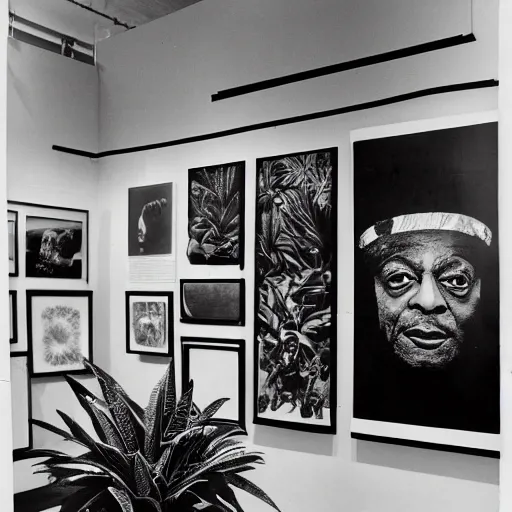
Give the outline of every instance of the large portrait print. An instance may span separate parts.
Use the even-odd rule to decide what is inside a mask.
[[[245,161],[200,168],[189,169],[188,225],[189,237],[187,253],[190,264],[215,265],[239,265],[243,269],[244,261],[244,205]]]
[[[490,113],[353,131],[355,257],[354,354],[354,398],[352,428],[353,437],[381,441],[497,456],[499,448],[499,329],[497,172],[498,160],[497,122],[494,114]]]
[[[331,148],[257,160],[256,256],[255,287],[255,397],[254,423],[320,433],[336,433],[336,217],[337,149]]]

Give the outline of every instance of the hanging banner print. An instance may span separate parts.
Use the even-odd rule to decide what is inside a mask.
[[[352,436],[387,441],[391,439],[456,451],[482,450],[491,455],[499,450],[499,393],[498,196],[498,129],[494,114],[480,114],[353,131],[355,253],[354,360],[354,402]]]
[[[255,388],[257,395],[255,400],[254,423],[321,433],[336,433],[336,192],[337,148],[314,151],[257,160],[256,255],[255,298]]]

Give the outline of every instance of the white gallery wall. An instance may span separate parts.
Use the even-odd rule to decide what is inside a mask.
[[[98,229],[97,220],[98,174],[97,167],[91,160],[75,158],[52,151],[52,144],[57,142],[95,152],[98,146],[98,71],[93,67],[17,41],[8,39],[7,107],[7,199],[11,200],[90,210],[90,282],[78,285],[85,289],[96,289],[98,260],[101,249],[97,235]],[[32,413],[34,418],[61,425],[61,420],[56,412],[57,407],[81,421],[86,418],[69,387],[62,377],[32,379]],[[47,482],[44,477],[29,478],[31,460],[15,463],[14,482],[15,493]],[[18,328],[20,343],[26,343],[25,291],[22,277],[10,279],[10,289],[18,289]],[[34,426],[34,447],[53,445],[59,438]],[[62,288],[62,283],[51,284],[52,288]],[[43,283],[38,288],[49,288],[48,283]],[[96,341],[102,339],[98,333]]]
[[[125,354],[125,291],[135,288],[129,284],[127,246],[128,187],[172,181],[177,185],[177,274],[178,278],[217,277],[244,277],[247,282],[247,321],[245,327],[192,326],[179,323],[179,285],[164,288],[175,292],[175,349],[177,368],[181,368],[179,336],[244,338],[247,343],[247,421],[250,440],[266,453],[267,465],[250,475],[284,510],[348,510],[356,512],[416,512],[439,511],[492,512],[498,510],[498,460],[351,440],[353,325],[353,262],[352,189],[349,132],[356,128],[497,109],[497,89],[489,89],[441,95],[327,119],[242,134],[226,138],[100,160],[98,219],[101,260],[98,270],[96,329],[108,343],[95,342],[96,361],[115,376],[138,402],[146,403],[151,389],[165,369],[166,359]],[[493,78],[498,76],[498,0],[474,0],[472,17],[470,1],[426,2],[419,0],[366,0],[358,2],[333,0],[209,0],[102,43],[97,47],[100,72],[100,148],[106,150],[160,142],[368,101],[435,86]],[[255,158],[333,146],[339,147],[338,182],[338,433],[334,437],[252,425],[253,371]],[[237,160],[246,160],[246,264],[243,273],[238,268],[191,267],[185,254],[187,243],[187,169]],[[472,27],[477,39],[474,43],[214,103],[209,98],[218,90],[471,31]],[[264,506],[245,496],[239,496],[247,511],[262,510]],[[215,378],[215,367],[203,369]]]

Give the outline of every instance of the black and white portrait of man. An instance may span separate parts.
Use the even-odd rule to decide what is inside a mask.
[[[172,248],[172,182],[163,184],[146,186],[129,189],[129,256],[145,256],[171,254]]]
[[[355,261],[355,342],[354,419],[494,434],[499,433],[498,239],[497,202],[497,123],[487,123],[362,140],[354,143]]]

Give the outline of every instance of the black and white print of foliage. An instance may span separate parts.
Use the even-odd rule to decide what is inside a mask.
[[[333,234],[332,213],[333,178],[332,151],[325,151],[258,160],[257,189],[256,245],[256,333],[259,350],[259,376],[257,414],[270,413],[281,420],[299,422],[304,418],[322,421],[325,409],[330,407],[331,359],[331,309],[334,298],[332,291],[332,271],[336,240]]]
[[[189,222],[188,226],[189,236],[189,242],[186,254],[191,264],[242,264],[243,252],[243,204],[244,166],[243,162],[189,170],[189,205],[188,210]]]
[[[81,405],[89,416],[96,435],[95,439],[65,413],[57,411],[68,430],[35,419],[32,423],[82,447],[84,453],[78,456],[71,456],[59,451],[47,449],[34,449],[24,452],[16,459],[45,458],[36,464],[35,473],[46,473],[53,483],[37,489],[36,502],[41,503],[54,497],[62,507],[61,512],[89,511],[94,512],[195,512],[199,510],[224,512],[243,511],[231,487],[235,487],[252,494],[277,510],[277,506],[261,489],[240,474],[264,462],[260,453],[250,452],[237,437],[246,433],[238,427],[212,418],[227,399],[217,400],[201,411],[193,402],[193,382],[178,401],[176,395],[173,361],[152,392],[145,410],[132,400],[112,377],[85,359],[84,364],[95,376],[101,387],[103,398],[96,396],[70,376],[65,377]]]

